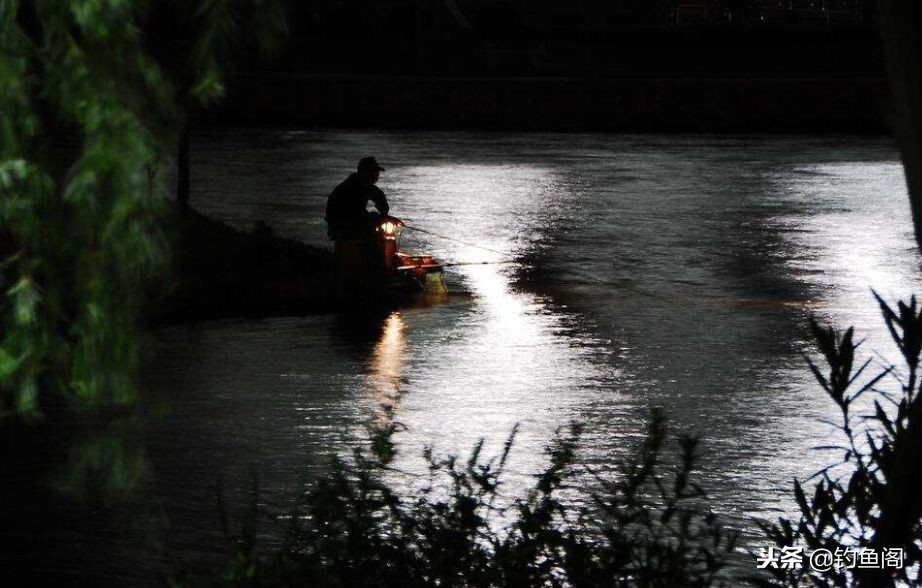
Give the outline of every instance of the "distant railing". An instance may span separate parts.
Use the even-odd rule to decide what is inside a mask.
[[[680,24],[689,23],[712,22],[719,14],[720,10],[712,4],[708,3],[680,3],[675,8],[675,21]]]
[[[828,24],[832,22],[859,22],[862,18],[860,11],[854,10],[839,10],[817,9],[788,9],[787,13],[794,16],[796,20],[811,21],[824,21]]]
[[[813,7],[800,7],[792,1],[775,4],[751,6],[744,16],[740,16],[712,1],[700,0],[689,2],[677,2],[673,9],[673,23],[677,25],[697,24],[704,23],[755,22],[768,24],[798,22],[822,22],[826,24],[839,23],[855,23],[863,21],[864,15],[860,3],[856,2],[849,6],[829,7],[826,3]]]

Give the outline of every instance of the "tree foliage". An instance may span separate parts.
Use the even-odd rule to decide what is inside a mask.
[[[268,0],[33,0],[0,0],[0,261],[0,417],[38,417],[48,405],[62,399],[93,407],[130,404],[136,396],[135,373],[140,361],[139,330],[144,299],[169,267],[170,247],[163,225],[165,202],[164,168],[169,165],[186,108],[220,98],[233,54],[251,35],[241,33],[243,18],[259,44],[284,27],[278,3]],[[62,139],[77,141],[76,150],[61,146]]]
[[[135,2],[20,2],[3,0],[0,22],[0,109],[4,116],[0,158],[1,220],[3,233],[2,320],[3,338],[0,347],[0,386],[3,415],[36,416],[40,409],[40,394],[55,393],[70,399],[123,404],[134,398],[132,374],[138,363],[138,314],[146,283],[164,271],[169,253],[159,221],[163,212],[155,175],[168,138],[152,120],[170,120],[175,116],[168,80],[143,50]],[[63,162],[50,143],[65,129],[76,133],[81,146],[72,161]]]

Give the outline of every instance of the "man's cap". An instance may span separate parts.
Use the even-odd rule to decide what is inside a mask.
[[[374,157],[365,157],[360,160],[358,166],[358,170],[372,170],[385,171],[385,169],[379,165]]]

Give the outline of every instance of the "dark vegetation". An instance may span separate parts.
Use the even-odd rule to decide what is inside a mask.
[[[560,431],[547,449],[548,466],[536,476],[525,498],[506,495],[505,464],[516,439],[514,430],[500,455],[485,460],[480,442],[466,461],[425,452],[430,468],[418,491],[398,491],[392,479],[405,474],[392,468],[394,423],[372,426],[370,450],[356,450],[348,463],[338,463],[333,473],[310,488],[293,514],[284,546],[270,558],[256,555],[255,527],[245,523],[246,531],[219,584],[265,586],[298,586],[308,581],[319,586],[709,586],[725,583],[718,578],[735,546],[736,534],[722,528],[707,506],[702,489],[692,481],[698,443],[693,438],[680,438],[676,464],[661,463],[667,431],[663,415],[653,414],[644,440],[620,466],[614,479],[594,479],[598,490],[592,494],[593,507],[580,509],[566,499],[565,492],[582,491],[594,472],[577,461],[579,426]]]
[[[893,571],[876,569],[838,570],[822,573],[805,568],[800,570],[774,569],[776,585],[793,586],[808,582],[818,585],[845,586],[878,586],[893,585],[894,580],[905,585],[922,585],[922,430],[922,397],[920,393],[919,364],[922,353],[922,311],[914,297],[907,303],[899,302],[895,310],[878,297],[884,320],[903,359],[903,365],[887,367],[871,377],[863,377],[871,364],[871,359],[859,364],[853,329],[838,333],[811,323],[817,346],[827,364],[826,372],[810,362],[810,367],[819,383],[835,404],[842,418],[836,425],[841,433],[842,462],[817,473],[812,489],[795,482],[794,491],[801,513],[799,520],[781,519],[778,524],[764,526],[766,533],[779,546],[804,546],[810,550],[822,548],[835,552],[847,548],[868,548],[880,551],[884,548],[902,548],[905,554],[905,568]],[[897,385],[883,388],[888,379]]]

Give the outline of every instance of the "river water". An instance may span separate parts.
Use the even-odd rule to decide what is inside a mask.
[[[523,491],[528,477],[545,463],[543,449],[558,428],[577,421],[585,425],[580,459],[604,474],[639,436],[651,408],[663,408],[674,430],[701,436],[700,476],[715,509],[730,525],[753,537],[754,521],[794,511],[790,484],[827,464],[831,454],[811,448],[828,443],[833,431],[819,419],[836,416],[831,403],[813,382],[801,354],[811,352],[806,321],[812,315],[840,326],[854,325],[865,340],[862,349],[880,365],[894,358],[870,288],[891,299],[922,290],[901,166],[890,140],[864,137],[762,137],[435,133],[223,129],[198,133],[193,140],[192,204],[197,210],[248,231],[260,219],[285,236],[328,247],[322,218],[327,193],[366,155],[375,155],[386,169],[379,184],[390,200],[393,214],[430,233],[404,231],[403,245],[453,263],[504,262],[450,267],[447,277],[452,294],[446,302],[376,316],[361,312],[336,316],[220,321],[173,327],[156,332],[157,356],[145,384],[167,401],[168,413],[150,432],[150,453],[156,470],[158,506],[170,525],[169,545],[192,556],[220,540],[214,486],[240,502],[255,473],[259,480],[261,506],[268,514],[285,512],[302,481],[325,471],[331,458],[363,439],[362,426],[386,402],[404,428],[396,436],[400,470],[422,471],[422,447],[463,455],[483,436],[488,453],[498,450],[516,423],[521,427],[510,461],[509,494]]]

